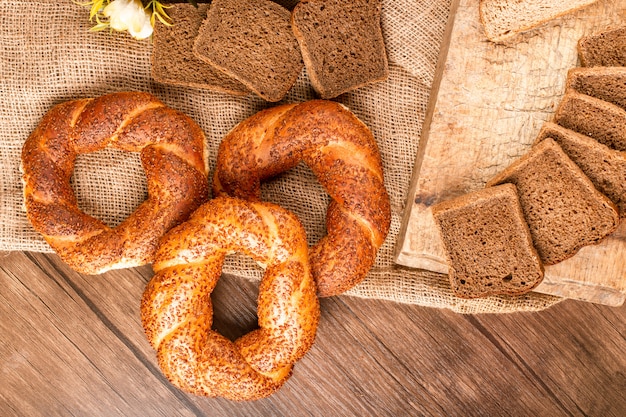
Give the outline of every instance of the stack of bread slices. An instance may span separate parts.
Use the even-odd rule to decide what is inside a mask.
[[[565,92],[552,121],[545,123],[529,151],[489,181],[485,188],[433,206],[433,214],[448,257],[450,282],[454,293],[463,299],[498,294],[520,295],[532,290],[542,281],[544,266],[558,263],[576,254],[579,249],[587,245],[598,243],[616,229],[620,220],[626,217],[626,26],[585,37],[579,41],[579,54],[582,66],[568,71]]]
[[[305,66],[313,89],[325,100],[372,83],[382,81],[388,77],[388,64],[380,20],[381,0],[356,0],[348,3],[337,0],[301,0],[292,11],[270,0],[214,0],[209,4],[200,4],[196,7],[189,4],[173,4],[166,10],[172,21],[170,26],[157,22],[153,36],[152,75],[157,82],[182,86],[200,88],[236,95],[254,94],[270,102],[280,101],[292,87]]]

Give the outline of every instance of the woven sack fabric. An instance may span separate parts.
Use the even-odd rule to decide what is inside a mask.
[[[185,112],[201,126],[206,134],[210,168],[214,166],[218,145],[225,134],[239,122],[271,104],[253,96],[237,97],[196,89],[162,85],[154,82],[150,75],[151,42],[133,40],[127,33],[89,32],[88,9],[69,1],[46,1],[0,0],[0,162],[0,250],[52,252],[50,247],[28,222],[24,211],[20,164],[21,146],[46,112],[55,104],[77,98],[93,97],[117,91],[147,91],[157,96],[169,106]],[[399,230],[443,34],[450,9],[450,0],[383,0],[382,26],[390,65],[389,80],[341,96],[338,100],[347,106],[370,127],[380,147],[393,214],[391,230],[374,267],[364,281],[346,295],[449,309],[463,313],[487,313],[541,310],[559,302],[561,298],[534,293],[516,297],[498,296],[466,301],[453,296],[446,276],[394,265],[393,252]],[[141,203],[146,195],[146,185],[138,154],[105,150],[79,156],[72,181],[81,209],[113,226],[117,225]],[[305,164],[299,166],[264,185],[263,197],[295,212],[303,222],[311,245],[325,234],[324,221],[328,197]],[[224,273],[255,279],[262,275],[262,270],[245,256],[232,255],[227,258]],[[283,102],[302,102],[316,97],[304,70]]]

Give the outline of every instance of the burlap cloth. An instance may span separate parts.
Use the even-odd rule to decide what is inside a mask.
[[[2,166],[0,177],[0,250],[51,252],[50,248],[27,221],[23,207],[19,165],[21,146],[42,117],[54,104],[71,99],[97,96],[115,91],[136,90],[152,92],[170,106],[188,114],[203,128],[208,138],[209,162],[213,168],[219,141],[235,124],[270,104],[255,97],[236,97],[195,89],[165,86],[153,82],[150,75],[151,42],[133,40],[127,33],[89,32],[88,10],[68,0],[46,1],[0,0],[0,159]],[[472,300],[462,300],[452,296],[446,276],[394,265],[393,252],[399,229],[443,33],[450,8],[450,0],[383,0],[382,24],[390,66],[390,76],[387,81],[343,95],[338,99],[358,115],[372,130],[381,150],[393,214],[391,230],[374,267],[364,282],[349,291],[348,295],[444,308],[464,313],[531,311],[543,309],[559,302],[559,298],[533,293],[520,297],[494,297]],[[111,225],[117,225],[139,205],[146,195],[145,181],[138,155],[108,150],[79,157],[73,181],[80,208]],[[304,224],[311,244],[324,235],[324,217],[328,198],[308,168],[302,165],[263,186],[265,199],[278,203],[296,213]],[[259,278],[263,271],[246,257],[233,255],[227,259],[224,272],[250,278]],[[284,102],[297,102],[316,98],[304,70]]]

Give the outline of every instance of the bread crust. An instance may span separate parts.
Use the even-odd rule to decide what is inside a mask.
[[[204,134],[198,125],[185,114],[169,108],[150,94],[138,92],[119,92],[92,99],[73,100],[56,105],[45,116],[24,144],[22,152],[22,163],[25,207],[29,221],[63,260],[76,271],[87,274],[99,274],[111,269],[139,266],[151,262],[160,237],[169,229],[187,218],[189,214],[208,198],[207,168],[204,151]],[[119,226],[112,228],[80,210],[70,182],[77,155],[96,151],[108,147],[130,152],[140,152],[141,160],[147,178],[148,198]]]
[[[302,161],[308,165],[331,197],[326,216],[327,235],[314,245],[311,251],[311,265],[318,287],[318,296],[329,296],[343,293],[363,280],[374,263],[378,249],[385,239],[390,226],[391,212],[389,198],[384,183],[382,163],[375,139],[366,125],[347,109],[335,101],[313,100],[298,104],[283,105],[261,111],[237,125],[223,140],[219,148],[213,182],[214,195],[228,195],[251,200],[261,200],[261,182],[293,167]]]

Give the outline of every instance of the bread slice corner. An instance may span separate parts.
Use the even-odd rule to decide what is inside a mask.
[[[570,159],[576,163],[599,191],[608,197],[617,207],[621,218],[626,217],[626,154],[609,148],[594,139],[547,121],[542,127],[537,137],[537,143],[548,138],[556,141]]]
[[[572,89],[567,89],[555,112],[554,121],[558,124],[569,129],[593,138],[611,148],[620,151],[626,151],[626,111],[620,107],[607,101],[578,92]]]
[[[566,79],[566,90],[573,90],[614,104],[626,110],[626,67],[576,67],[569,70]],[[624,47],[626,50],[626,43]]]
[[[582,66],[586,67],[605,66],[626,66],[626,26],[614,28],[608,28],[601,31],[581,38],[578,43],[578,50],[579,56]]]

